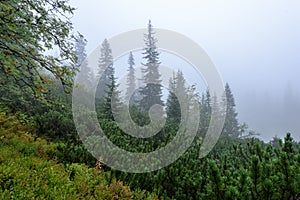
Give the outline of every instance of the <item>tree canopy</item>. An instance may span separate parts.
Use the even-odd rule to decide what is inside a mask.
[[[5,1],[0,1],[0,72],[3,77],[10,78],[17,82],[21,86],[28,86],[32,89],[36,96],[41,96],[48,92],[47,86],[51,82],[42,75],[48,73],[53,74],[56,78],[61,80],[66,92],[70,92],[73,82],[73,77],[76,71],[74,64],[77,59],[73,50],[75,38],[72,32],[73,28],[70,19],[75,9],[68,5],[68,0],[63,0],[59,1],[55,0],[7,0]],[[49,51],[58,48],[59,55],[55,57],[50,55]]]
[[[143,59],[145,59],[147,63],[141,63],[145,66],[142,70],[143,76],[143,80],[146,85],[140,92],[142,94],[142,98],[139,103],[140,103],[140,108],[145,111],[148,111],[154,104],[162,105],[164,104],[162,100],[161,101],[162,95],[162,87],[160,78],[161,76],[159,72],[159,67],[160,63],[159,58],[159,54],[157,46],[156,47],[157,40],[154,36],[155,32],[154,33],[153,27],[150,20],[149,21],[148,26],[148,30],[147,34],[144,35],[145,46],[143,54]]]

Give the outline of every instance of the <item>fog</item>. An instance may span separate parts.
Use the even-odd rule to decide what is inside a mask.
[[[77,8],[75,15],[72,19],[76,30],[83,34],[88,41],[87,52],[91,52],[105,39],[123,32],[145,27],[150,18],[154,27],[168,29],[185,35],[199,44],[205,50],[217,67],[224,81],[229,83],[235,98],[240,121],[248,124],[250,128],[261,134],[260,138],[267,141],[276,135],[282,138],[289,130],[295,139],[300,140],[300,81],[298,77],[300,73],[300,0],[267,0],[263,1],[255,0],[229,0],[225,1],[217,0],[204,1],[200,0],[179,1],[175,0],[152,1],[126,0],[101,1],[97,0],[70,0],[71,4]]]

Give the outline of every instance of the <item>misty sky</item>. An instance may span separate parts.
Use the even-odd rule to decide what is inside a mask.
[[[262,139],[269,140],[276,135],[283,137],[287,131],[292,132],[294,138],[300,141],[300,81],[298,77],[300,73],[300,1],[296,0],[221,0],[189,0],[185,1],[169,0],[153,0],[149,1],[133,0],[113,0],[109,1],[99,0],[70,0],[71,4],[78,9],[72,19],[76,30],[83,34],[88,41],[87,52],[89,53],[102,43],[103,39],[123,32],[145,27],[150,18],[154,27],[168,29],[181,33],[195,41],[205,50],[217,67],[224,81],[229,83],[235,97],[240,122],[246,122],[250,128],[260,133]]]

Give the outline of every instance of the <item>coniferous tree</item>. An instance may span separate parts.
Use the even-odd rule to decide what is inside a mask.
[[[217,95],[214,94],[212,98],[212,102],[211,109],[215,111],[216,112],[220,112],[220,108],[221,110],[219,103],[217,96]]]
[[[206,92],[205,100],[204,105],[205,103],[205,110],[207,115],[210,115],[211,113],[211,103],[212,105],[211,100],[211,95],[208,89]]]
[[[114,74],[113,63],[112,51],[109,44],[107,39],[105,39],[102,44],[101,49],[98,68],[98,73],[97,75],[99,79],[99,81],[97,89],[97,97],[103,97],[105,93],[105,91],[108,91],[108,85],[111,84],[111,76]]]
[[[181,114],[180,111],[180,104],[176,95],[176,77],[174,73],[173,76],[169,81],[169,92],[166,104],[166,109],[167,119],[168,121],[173,123],[174,124],[178,124],[180,121]]]
[[[275,148],[275,149],[279,149],[280,148],[282,144],[282,141],[276,134],[269,143],[269,144],[273,145],[271,146]]]
[[[184,77],[183,72],[180,70],[179,69],[176,75],[176,90],[179,96],[179,98],[184,98],[187,94],[188,89],[187,89],[186,85],[186,81]]]
[[[93,74],[91,70],[88,66],[88,61],[86,60],[87,56],[86,51],[86,46],[87,42],[82,36],[78,36],[76,39],[75,48],[75,53],[77,57],[76,68],[80,68],[80,73],[77,77],[77,81],[80,83],[85,83],[89,84],[86,86],[91,87],[93,83]]]
[[[227,82],[225,88],[225,92],[226,104],[227,104],[226,109],[226,115],[225,122],[222,134],[223,136],[227,136],[238,137],[240,134],[239,128],[239,124],[237,118],[237,113],[235,109],[235,101],[232,93],[228,83]]]
[[[134,94],[134,93],[136,89],[136,83],[135,70],[133,66],[135,65],[134,57],[133,56],[132,52],[130,52],[128,60],[129,68],[128,67],[127,83],[126,100],[128,100],[131,106],[132,102],[130,100]]]
[[[77,61],[75,65],[77,69],[78,68],[82,65],[86,58],[87,56],[86,51],[85,47],[86,49],[87,41],[83,38],[84,37],[80,35],[76,37],[75,48],[75,53],[77,57]]]
[[[293,154],[294,153],[293,140],[293,139],[290,133],[287,133],[286,137],[284,139],[283,151],[289,154]]]
[[[166,104],[166,109],[167,117],[168,121],[176,123],[177,122],[178,124],[178,117],[180,117],[180,110],[177,108],[181,105],[180,104],[177,98],[175,93],[176,89],[176,77],[174,73],[173,76],[169,81],[169,93],[168,98]]]
[[[105,91],[104,96],[101,102],[100,109],[101,116],[105,119],[114,120],[113,111],[118,112],[121,106],[120,97],[120,93],[118,90],[118,84],[116,83],[116,79],[114,75],[114,68],[112,67],[113,72],[108,78],[108,83],[106,86],[107,89]]]
[[[225,109],[226,108],[222,107],[222,101],[221,103],[222,98],[221,97],[220,99],[220,101],[215,93],[212,97],[211,113],[211,119],[209,120],[214,120],[210,125],[213,131],[219,128],[219,125],[225,114]]]
[[[181,106],[183,106],[184,105],[180,105],[179,99],[186,103],[187,102],[183,99],[187,97],[188,93],[185,83],[186,82],[184,77],[182,71],[179,70],[175,76],[174,74],[172,79],[171,77],[169,84],[169,88],[170,92],[169,93],[166,105],[166,111],[168,118],[168,120],[174,123],[175,124],[179,124],[181,120]],[[187,109],[189,108],[184,108]]]
[[[211,100],[211,96],[208,89],[207,90],[205,94],[202,94],[201,101],[200,118],[200,133],[201,135],[205,135],[208,129],[211,117],[211,107],[212,105]]]
[[[103,119],[107,119],[112,120],[114,119],[112,109],[112,104],[114,107],[116,111],[120,105],[120,98],[119,93],[121,93],[117,90],[118,84],[117,86],[116,79],[114,73],[112,51],[108,42],[106,38],[102,44],[101,53],[99,61],[99,64],[98,75],[100,79],[99,82],[97,89],[97,97],[98,99],[97,104],[97,108],[99,116]],[[100,78],[100,76],[101,72],[102,74]]]
[[[145,43],[146,47],[144,49],[143,55],[144,55],[143,59],[145,59],[147,63],[141,63],[146,67],[142,69],[143,75],[143,81],[145,82],[146,86],[140,90],[141,96],[142,94],[142,99],[140,100],[139,105],[140,109],[144,111],[149,111],[150,107],[156,104],[164,106],[162,99],[161,101],[162,94],[161,83],[159,71],[158,69],[160,64],[159,57],[159,53],[156,46],[157,39],[154,37],[154,33],[152,25],[150,20],[149,19],[148,28],[148,32],[145,36]]]

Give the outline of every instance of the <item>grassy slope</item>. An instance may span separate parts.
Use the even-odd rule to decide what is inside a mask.
[[[106,177],[110,176],[109,172],[97,171],[84,165],[75,163],[70,165],[64,165],[59,163],[54,159],[56,143],[50,143],[43,139],[39,138],[35,138],[30,134],[30,130],[19,120],[14,116],[9,116],[4,112],[0,112],[0,199],[27,199],[31,198],[44,199],[100,199],[157,199],[156,195],[148,193],[144,191],[133,191],[121,181],[114,180],[109,183]]]

